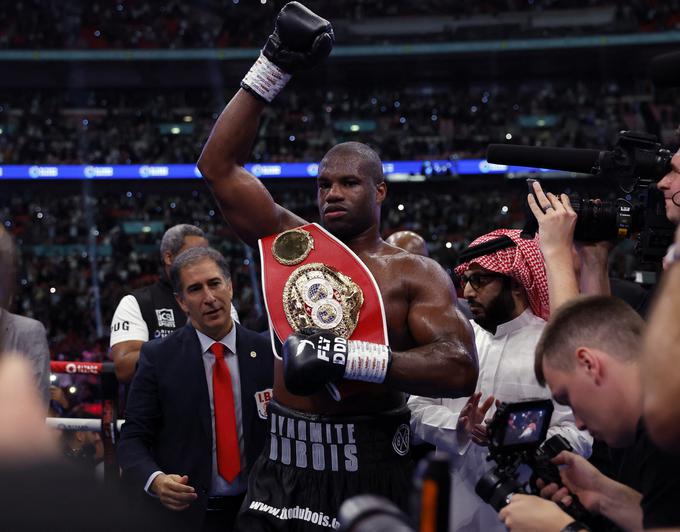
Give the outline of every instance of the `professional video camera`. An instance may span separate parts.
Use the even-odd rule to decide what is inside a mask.
[[[561,480],[558,468],[550,461],[563,450],[572,451],[569,442],[560,435],[556,435],[544,442],[554,407],[551,400],[535,400],[515,403],[502,403],[498,408],[492,420],[488,425],[489,449],[488,460],[494,460],[497,465],[482,476],[476,485],[475,492],[498,512],[508,504],[512,493],[536,493],[535,479],[540,478],[547,484],[554,482],[561,486]],[[586,522],[590,520],[590,514],[574,496],[573,503],[563,509],[579,521]],[[522,464],[527,465],[533,473],[532,479],[528,484],[519,481],[519,469]]]
[[[621,131],[611,152],[588,149],[547,148],[500,144],[490,144],[487,151],[487,159],[489,163],[545,168],[591,175],[616,183],[616,193],[621,196],[615,201],[605,201],[597,202],[571,195],[572,204],[578,216],[574,239],[582,241],[612,240],[631,237],[635,233],[639,233],[637,252],[642,263],[659,263],[673,239],[673,225],[666,219],[663,196],[656,188],[656,184],[670,169],[671,152],[659,143],[654,135],[632,131]],[[531,237],[536,232],[537,223],[532,214],[523,232]]]

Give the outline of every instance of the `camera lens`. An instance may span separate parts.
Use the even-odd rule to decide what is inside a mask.
[[[586,199],[572,198],[572,205],[578,216],[574,234],[575,241],[593,242],[630,237],[632,232],[639,228],[639,214],[627,200],[621,199],[614,201],[606,201],[596,202]]]
[[[485,475],[480,478],[475,487],[476,493],[487,503],[493,507],[496,511],[500,511],[507,503],[507,496],[511,493],[523,492],[520,484],[514,478],[499,476],[495,470],[490,470]]]

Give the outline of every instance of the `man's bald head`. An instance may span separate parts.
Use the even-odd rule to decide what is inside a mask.
[[[429,256],[426,241],[419,235],[412,231],[405,230],[403,231],[398,231],[389,236],[386,241],[390,244],[400,248],[408,252],[427,257]]]
[[[363,177],[370,177],[376,185],[384,182],[384,177],[382,163],[380,158],[376,152],[369,146],[359,142],[351,141],[338,144],[331,148],[324,156],[320,163],[320,167],[332,160],[336,158],[356,158],[359,162],[358,167]]]

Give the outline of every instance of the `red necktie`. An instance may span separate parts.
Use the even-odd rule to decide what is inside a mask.
[[[223,356],[224,346],[220,343],[214,343],[210,348],[215,357],[215,363],[213,367],[213,394],[218,470],[220,475],[231,484],[241,470],[239,442],[238,437],[231,375]]]

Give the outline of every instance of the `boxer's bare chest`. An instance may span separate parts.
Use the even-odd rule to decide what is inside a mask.
[[[390,345],[393,350],[405,350],[415,346],[408,324],[408,317],[411,300],[412,284],[418,280],[412,278],[408,269],[398,255],[373,255],[366,257],[361,257],[373,275],[379,287],[384,306]]]
[[[274,396],[276,400],[287,406],[301,411],[334,415],[366,413],[384,411],[398,406],[403,403],[403,394],[385,386],[346,380],[346,390],[351,390],[351,394],[339,402],[333,400],[326,391],[306,397],[295,396],[287,392],[283,379],[283,365],[278,359],[275,364],[275,377]],[[398,256],[374,254],[366,255],[358,254],[374,276],[383,300],[390,346],[394,350],[404,350],[416,346],[408,327],[409,293],[411,280],[404,276],[408,270]]]

